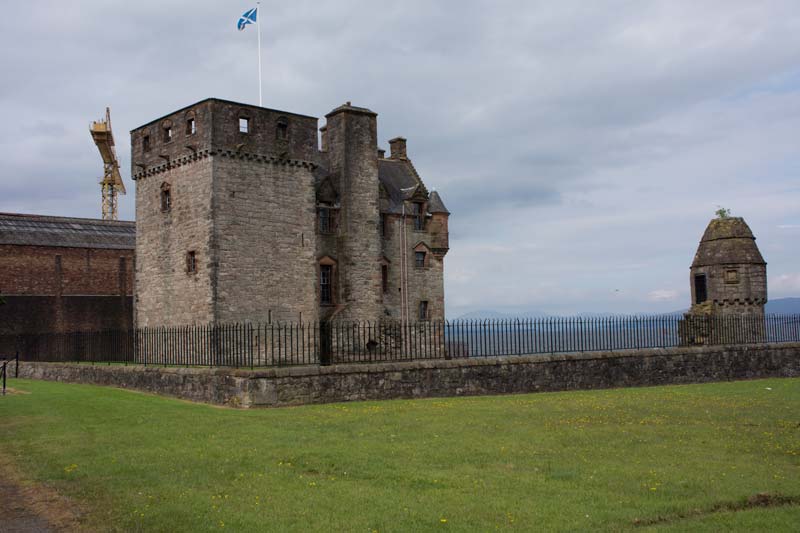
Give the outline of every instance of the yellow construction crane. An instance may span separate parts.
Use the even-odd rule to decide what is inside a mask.
[[[127,194],[119,169],[119,162],[116,155],[110,117],[110,109],[106,108],[105,120],[95,121],[91,123],[90,132],[103,160],[104,168],[104,175],[101,181],[102,201],[102,220],[118,220],[117,194]]]

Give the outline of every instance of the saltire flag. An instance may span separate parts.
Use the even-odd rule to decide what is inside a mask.
[[[249,10],[242,15],[238,21],[237,26],[238,30],[240,31],[244,30],[247,25],[251,24],[256,23],[257,19],[257,12],[258,8],[254,8]]]

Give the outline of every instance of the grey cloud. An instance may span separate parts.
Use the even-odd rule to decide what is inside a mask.
[[[748,218],[776,273],[794,272],[799,258],[794,233],[776,228],[800,220],[796,186],[800,108],[800,8],[795,0],[628,1],[461,1],[384,3],[365,0],[298,1],[262,5],[265,105],[320,117],[346,99],[379,112],[379,140],[401,135],[409,138],[409,152],[427,184],[438,188],[451,212],[452,250],[446,262],[448,305],[466,310],[472,305],[514,308],[634,311],[661,308],[647,296],[656,291],[685,291],[688,262],[716,203],[727,205]],[[110,105],[122,167],[129,165],[127,131],[158,116],[209,96],[256,103],[255,33],[235,31],[236,18],[250,5],[209,0],[114,2],[87,0],[69,3],[45,1],[9,3],[0,22],[1,76],[0,81],[0,209],[82,216],[98,216],[100,162],[87,132],[88,124]],[[133,218],[133,184],[128,181],[130,194],[121,202],[124,217]],[[612,285],[625,295],[608,295]]]

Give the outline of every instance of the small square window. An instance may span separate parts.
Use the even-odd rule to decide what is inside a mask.
[[[170,127],[165,127],[163,130],[163,138],[164,142],[170,142],[172,139],[172,128]]]
[[[144,152],[146,152],[150,151],[151,147],[150,142],[150,136],[148,135],[144,135],[142,139],[142,148]]]
[[[738,270],[731,269],[725,271],[725,282],[727,283],[734,284],[739,282],[739,279]]]
[[[419,301],[419,309],[418,311],[419,315],[418,317],[420,321],[424,321],[429,319],[429,310],[428,301]]]
[[[186,255],[186,267],[187,273],[197,273],[197,266],[196,251],[189,251]]]
[[[249,133],[250,129],[250,122],[249,118],[244,117],[240,117],[239,120],[239,132],[242,133]]]
[[[416,253],[415,251],[415,267],[420,268],[422,268],[426,266],[426,252],[421,251],[417,251]]]
[[[194,135],[196,132],[196,126],[195,119],[191,118],[187,120],[187,124],[186,131],[187,135]]]
[[[167,212],[171,210],[171,187],[167,184],[163,184],[161,190],[161,208],[162,212]]]

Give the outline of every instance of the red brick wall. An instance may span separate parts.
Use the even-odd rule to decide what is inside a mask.
[[[5,245],[0,245],[0,295],[4,296],[6,303],[0,306],[0,335],[8,334],[83,331],[109,329],[130,329],[133,323],[133,250],[122,250]]]
[[[132,295],[133,283],[133,266],[134,250],[41,247],[36,246],[0,245],[0,295],[96,295],[100,296],[121,295]]]

